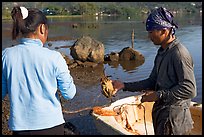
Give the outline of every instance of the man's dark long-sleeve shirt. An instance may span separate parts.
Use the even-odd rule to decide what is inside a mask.
[[[171,107],[176,105],[183,106],[184,109],[184,104],[186,104],[188,109],[192,98],[196,96],[196,84],[194,74],[194,70],[193,68],[194,66],[192,58],[187,49],[180,43],[178,39],[176,39],[171,43],[164,50],[161,46],[158,50],[156,57],[155,56],[154,66],[150,75],[147,79],[140,81],[129,83],[124,83],[125,85],[124,91],[130,91],[151,90],[155,90],[156,92],[160,92],[162,93],[162,97],[157,101],[155,103],[153,110],[162,113],[158,110],[165,106]],[[173,120],[172,121],[172,125],[178,129],[173,129],[175,134],[179,134],[180,130],[182,125],[176,124],[180,121],[176,121],[177,123]],[[190,125],[192,124],[191,117],[187,121]],[[188,126],[186,129],[184,125],[183,130],[188,130]],[[172,110],[166,109],[164,113],[168,111],[168,112]],[[175,110],[179,109],[178,106]],[[172,114],[173,112],[170,115],[175,115],[177,114]],[[166,117],[169,117],[169,115],[166,115]],[[156,114],[154,115],[158,115],[160,114]],[[187,118],[189,117],[188,115]]]

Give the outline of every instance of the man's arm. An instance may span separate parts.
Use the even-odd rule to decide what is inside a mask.
[[[123,91],[130,91],[132,92],[144,90],[153,90],[155,89],[155,85],[157,76],[156,70],[156,66],[155,64],[149,77],[149,78],[139,81],[126,83],[127,82],[124,82],[124,86]]]

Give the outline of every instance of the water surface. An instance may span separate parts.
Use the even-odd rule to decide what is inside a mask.
[[[69,48],[54,49],[56,47],[68,45],[73,45],[76,39],[84,35],[88,35],[103,43],[105,47],[105,54],[112,52],[117,52],[121,51],[124,47],[131,46],[131,35],[133,28],[135,33],[134,48],[143,54],[145,58],[145,62],[139,66],[134,66],[127,68],[120,64],[103,64],[103,68],[105,68],[106,75],[110,75],[113,77],[110,79],[117,79],[122,81],[131,82],[144,79],[148,77],[152,69],[154,60],[157,50],[160,47],[154,45],[147,37],[147,33],[145,30],[144,17],[128,20],[126,18],[114,17],[101,17],[96,18],[71,18],[51,19],[50,22],[49,38],[45,46],[51,49],[59,51],[69,55]],[[202,104],[202,19],[200,15],[189,15],[187,16],[177,16],[176,18],[180,28],[176,31],[176,35],[180,40],[187,48],[192,55],[195,67],[195,73],[197,88],[197,96],[192,100]],[[110,103],[110,100],[106,99],[103,95],[101,95],[99,82],[94,83],[90,83],[85,86],[83,85],[77,84],[77,94],[73,100],[67,101],[64,107],[69,111],[76,110],[87,107],[91,107],[99,105],[104,105]],[[88,135],[99,135],[101,134],[97,129],[93,120],[88,111],[84,111],[76,114],[65,115],[66,119],[71,122],[80,130],[81,134]],[[11,22],[2,21],[2,49],[10,46],[16,43],[11,41]],[[125,92],[119,91],[116,97],[114,98],[115,100],[132,95],[136,95],[138,93]],[[80,25],[76,28],[73,28],[72,25],[76,23]],[[46,45],[51,42],[53,45],[51,48]],[[58,39],[56,38],[63,38],[64,39]],[[49,40],[50,39],[56,39],[54,40]]]

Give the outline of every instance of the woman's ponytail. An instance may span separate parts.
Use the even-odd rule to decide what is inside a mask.
[[[25,23],[24,24],[23,16],[22,16],[20,7],[14,7],[12,11],[11,10],[11,14],[13,21],[13,26],[12,35],[12,39],[15,40]]]
[[[15,6],[11,12],[11,16],[13,20],[13,26],[12,35],[12,39],[14,40],[18,37],[19,33],[24,34],[22,35],[26,34],[25,35],[29,33],[35,32],[37,28],[40,24],[44,24],[48,26],[48,22],[46,17],[39,9],[33,8],[26,9],[25,7]]]

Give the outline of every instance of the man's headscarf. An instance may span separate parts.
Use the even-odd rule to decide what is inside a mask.
[[[172,33],[174,36],[176,28],[178,28],[177,24],[174,23],[173,19],[173,15],[168,11],[164,8],[161,7],[151,12],[146,21],[146,30],[149,31],[156,30],[154,29],[159,30],[165,28],[170,28],[172,29]]]

